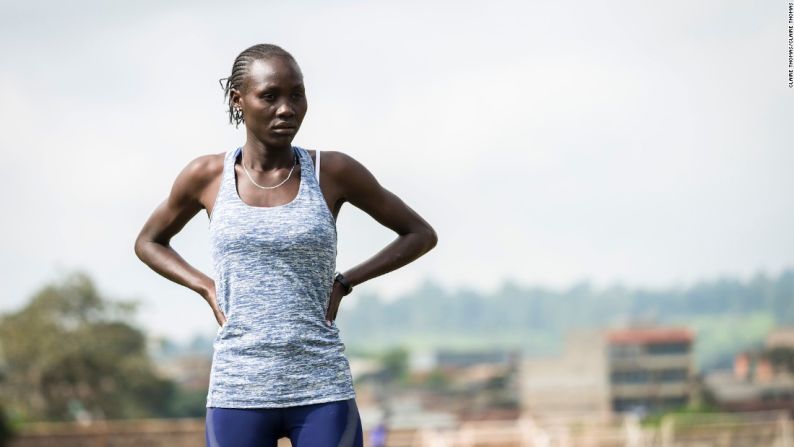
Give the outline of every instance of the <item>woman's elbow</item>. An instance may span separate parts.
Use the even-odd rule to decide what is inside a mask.
[[[147,237],[143,232],[136,237],[134,245],[134,251],[137,257],[146,264],[148,257],[151,246],[151,238]]]
[[[437,244],[438,239],[437,234],[432,227],[428,226],[426,230],[423,233],[427,242],[426,243],[426,251],[433,249]]]
[[[139,237],[135,239],[134,246],[134,252],[137,257],[142,261],[144,260],[145,256],[144,251],[145,253],[145,244],[141,237],[139,235]]]

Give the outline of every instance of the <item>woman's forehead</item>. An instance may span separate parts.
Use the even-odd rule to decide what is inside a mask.
[[[303,83],[302,73],[295,63],[283,57],[275,57],[271,58],[254,60],[249,67],[246,77],[247,84],[251,87],[256,87],[265,88],[269,86],[284,86],[285,84],[291,87],[298,86]]]

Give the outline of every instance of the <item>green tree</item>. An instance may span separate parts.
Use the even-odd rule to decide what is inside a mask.
[[[386,381],[392,381],[396,380],[403,381],[407,377],[409,353],[404,347],[396,347],[388,350],[381,356],[381,361]]]
[[[4,407],[0,402],[0,447],[5,447],[9,445],[15,434],[14,430]]]
[[[175,384],[157,376],[146,351],[145,336],[141,331],[125,322],[136,309],[136,303],[111,301],[101,296],[88,276],[81,272],[69,274],[59,282],[48,284],[33,296],[28,305],[16,312],[0,316],[0,343],[5,379],[0,386],[10,408],[14,408],[28,420],[70,420],[81,417],[102,418],[121,418],[165,415],[170,397],[175,393]]]

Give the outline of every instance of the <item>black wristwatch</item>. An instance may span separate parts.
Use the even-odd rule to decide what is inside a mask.
[[[339,282],[343,287],[345,291],[345,296],[351,293],[353,289],[353,288],[348,280],[343,276],[341,272],[337,271],[334,275],[334,280],[335,282]]]

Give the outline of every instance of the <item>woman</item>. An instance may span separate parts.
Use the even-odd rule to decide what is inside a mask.
[[[292,56],[277,45],[261,44],[246,49],[236,59],[225,87],[230,122],[246,124],[246,144],[223,153],[201,156],[191,161],[177,177],[168,198],[155,209],[138,236],[134,247],[137,256],[159,274],[200,294],[208,302],[220,327],[215,340],[206,415],[206,441],[208,446],[276,445],[277,439],[288,436],[294,446],[362,446],[362,428],[348,363],[335,321],[341,300],[359,284],[408,264],[435,247],[437,239],[434,229],[399,198],[382,187],[365,167],[344,152],[308,150],[291,144],[308,109],[301,70]],[[400,236],[368,260],[342,273],[336,271],[336,217],[345,201],[355,205]],[[211,278],[188,264],[168,243],[201,209],[207,209],[215,278]]]

